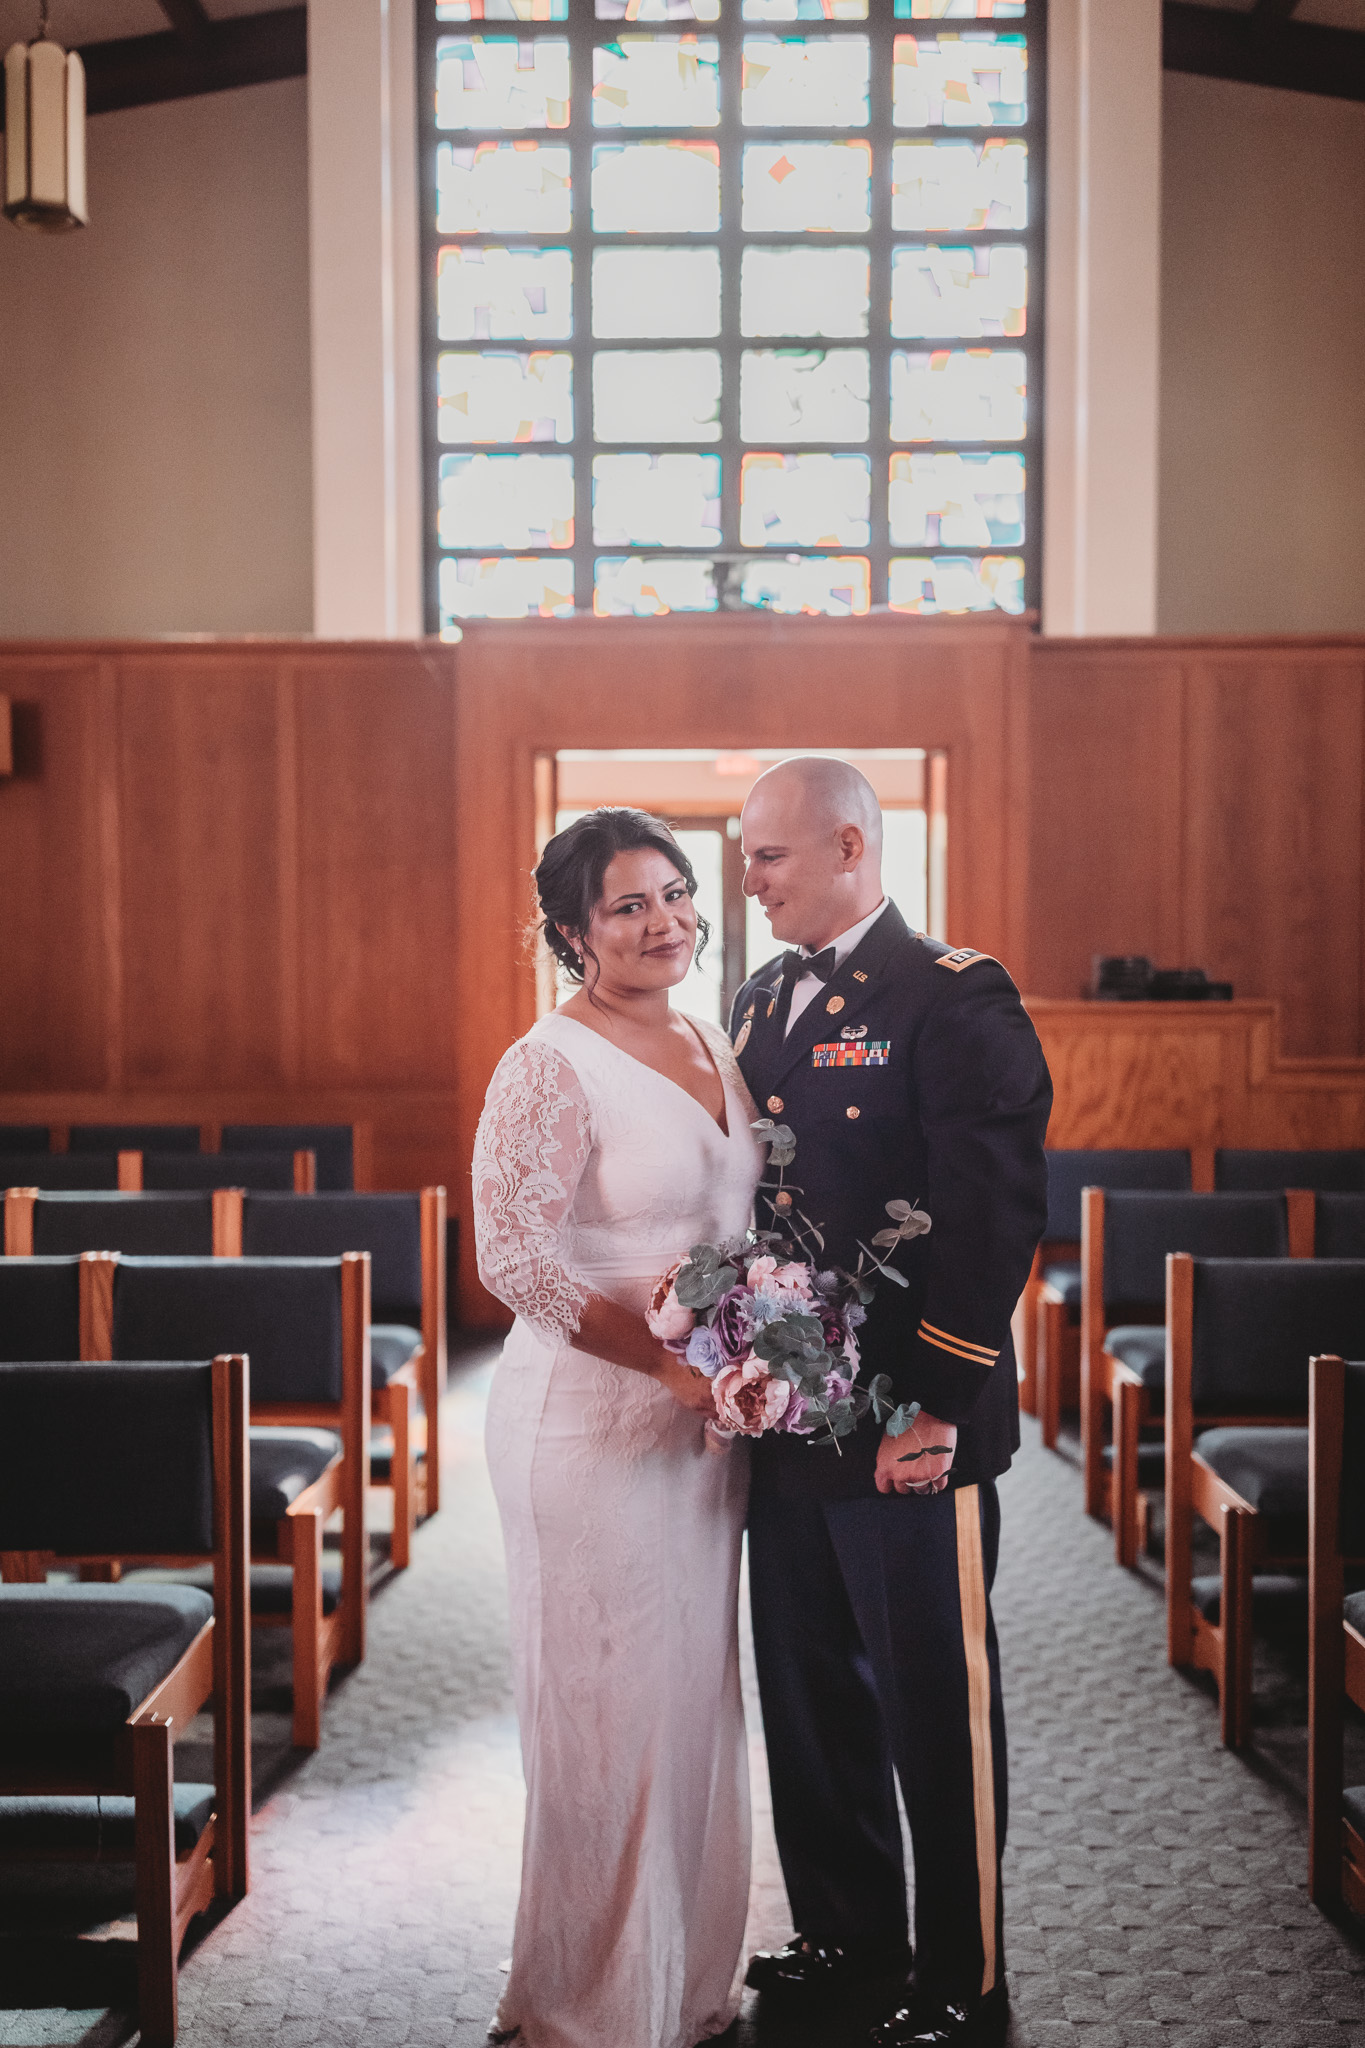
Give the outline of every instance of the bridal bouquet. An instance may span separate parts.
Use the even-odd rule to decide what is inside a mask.
[[[778,1176],[760,1186],[776,1227],[750,1230],[741,1239],[695,1246],[657,1281],[646,1318],[652,1333],[711,1380],[719,1425],[707,1424],[708,1438],[723,1442],[781,1430],[836,1448],[870,1409],[895,1437],[909,1429],[920,1409],[916,1402],[892,1407],[890,1380],[882,1373],[860,1386],[857,1333],[873,1295],[874,1275],[909,1284],[888,1262],[897,1246],[930,1230],[930,1217],[904,1200],[885,1205],[892,1223],[872,1238],[884,1257],[859,1242],[859,1264],[853,1273],[819,1264],[825,1244],[820,1232],[794,1203],[799,1190],[786,1185],[786,1170],[796,1155],[791,1129],[764,1119],[752,1126]]]

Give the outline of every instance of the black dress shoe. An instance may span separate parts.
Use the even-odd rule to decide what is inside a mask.
[[[744,1982],[765,1996],[823,1996],[842,1992],[870,1979],[897,1974],[908,1976],[912,1963],[911,1949],[904,1940],[860,1945],[855,1948],[822,1947],[798,1935],[781,1950],[760,1952],[751,1958]]]
[[[872,2029],[869,2038],[873,2048],[1002,2048],[1009,2020],[1008,1992],[1003,1983],[984,1996],[964,2000],[916,1991],[906,2004]]]

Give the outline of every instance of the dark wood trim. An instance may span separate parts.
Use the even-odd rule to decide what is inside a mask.
[[[86,45],[80,51],[87,75],[87,112],[91,115],[307,75],[307,8],[302,6],[215,21],[205,20],[202,28],[190,31],[188,23],[195,10],[186,0],[161,0],[165,11],[178,25],[163,33],[123,38]]]
[[[1365,101],[1365,33],[1287,19],[1289,9],[1273,0],[1250,13],[1192,4],[1187,0],[1163,0],[1163,67],[1168,70],[1357,101]]]

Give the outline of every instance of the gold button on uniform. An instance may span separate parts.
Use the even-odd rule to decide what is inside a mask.
[[[859,1118],[860,1114],[860,1109],[855,1106],[849,1106],[846,1110],[846,1116],[851,1120],[855,1120]]]
[[[784,1107],[784,1101],[780,1096],[774,1094],[769,1096],[766,1106],[769,1111],[775,1114],[781,1113]]]
[[[845,1000],[842,996],[836,995],[829,999],[826,1005],[827,1013],[832,1015],[841,1012],[845,1006]]]

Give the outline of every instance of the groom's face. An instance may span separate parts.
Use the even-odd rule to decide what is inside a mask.
[[[799,784],[756,787],[745,804],[740,824],[746,867],[744,892],[757,900],[768,918],[775,941],[818,948],[845,928],[853,874],[864,853],[862,834],[856,826],[835,824],[803,798]]]

